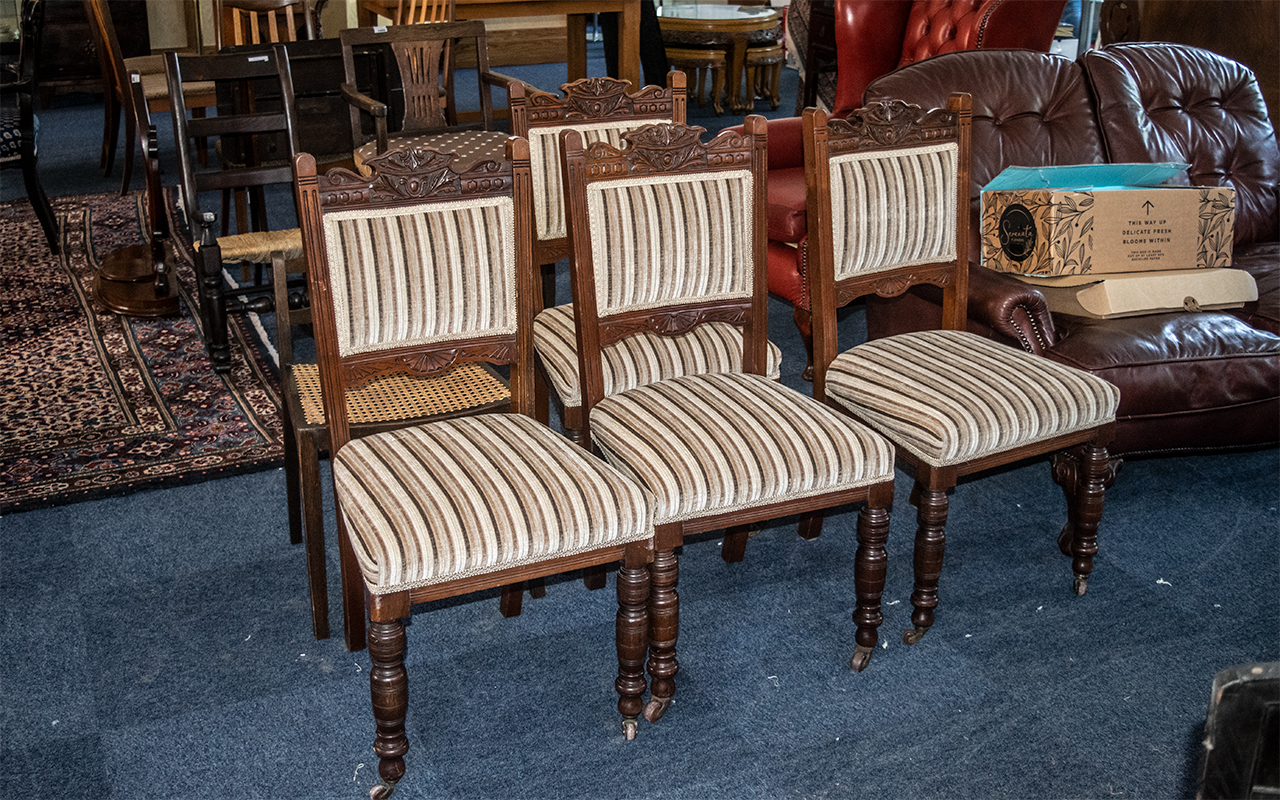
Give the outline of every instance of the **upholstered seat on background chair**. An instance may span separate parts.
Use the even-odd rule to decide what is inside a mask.
[[[60,249],[60,235],[57,221],[38,174],[37,165],[36,121],[34,113],[34,97],[36,89],[36,67],[41,37],[44,8],[42,0],[23,0],[20,12],[21,35],[19,59],[5,67],[13,73],[0,76],[0,169],[21,168],[28,198],[44,231],[51,250],[56,254]]]
[[[223,373],[232,367],[227,322],[229,292],[224,285],[223,264],[270,264],[275,259],[293,260],[302,255],[300,234],[296,226],[254,230],[226,236],[216,235],[218,213],[208,210],[208,199],[202,193],[233,189],[246,189],[292,182],[289,163],[268,163],[256,153],[274,136],[274,146],[290,156],[298,150],[293,116],[292,83],[287,55],[281,46],[266,53],[235,53],[207,56],[179,56],[171,51],[166,56],[166,70],[171,93],[181,108],[185,79],[220,83],[232,97],[229,114],[189,119],[180,111],[173,115],[181,179],[181,199],[196,252],[199,314],[206,350],[215,369]],[[216,136],[222,149],[234,146],[247,156],[241,164],[223,163],[220,168],[201,170],[195,157],[196,140]],[[268,110],[257,107],[252,82],[265,79],[275,82],[275,101]],[[254,287],[250,291],[260,293],[270,308],[269,287]]]
[[[870,81],[897,68],[936,54],[958,50],[1004,48],[1049,49],[1066,0],[835,0],[834,38],[837,64],[835,93],[828,114],[837,119],[862,105],[862,93]],[[803,376],[811,377],[812,353],[807,286],[804,276],[807,254],[804,167],[802,157],[800,118],[772,121],[769,172],[769,292],[795,306],[794,319],[810,357]]]
[[[136,136],[136,115],[129,113],[132,90],[128,76],[129,72],[137,72],[141,77],[143,94],[152,113],[192,111],[196,116],[204,116],[206,109],[216,106],[215,86],[210,82],[196,81],[187,85],[180,101],[175,105],[166,79],[164,56],[157,54],[124,59],[106,0],[83,0],[98,54],[104,85],[104,128],[102,153],[100,164],[106,176],[110,174],[114,164],[121,117],[125,123],[125,159],[121,189],[121,195],[128,193],[131,180]],[[200,151],[202,163],[207,159],[205,148],[201,144]]]
[[[862,502],[857,525],[858,547],[854,557],[856,645],[851,667],[864,669],[876,643],[894,473],[892,444],[870,429],[765,376],[768,299],[764,276],[766,121],[753,115],[746,120],[746,135],[725,132],[704,144],[698,127],[657,124],[624,135],[622,150],[597,142],[584,152],[580,135],[572,131],[562,132],[577,338],[583,369],[583,405],[594,443],[609,462],[641,480],[654,493],[655,551],[652,574],[649,670],[653,686],[645,717],[654,722],[664,714],[674,694],[679,605],[675,590],[679,569],[674,550],[689,535],[726,528],[725,548],[752,523],[793,514],[812,517],[817,510]],[[679,336],[712,323],[742,328],[740,366],[732,371],[688,374],[605,395],[603,350],[637,335]]]
[[[510,80],[490,73],[484,21],[480,20],[348,29],[340,32],[345,78],[340,92],[348,100],[356,168],[362,171],[365,159],[392,150],[426,145],[458,153],[466,167],[481,161],[500,159],[505,134],[494,130],[491,86],[506,86]],[[388,46],[399,73],[404,94],[404,114],[398,130],[393,130],[387,98],[377,98],[363,92],[357,85],[354,50],[383,45]],[[453,63],[455,54],[464,42],[474,46],[477,63],[476,77],[479,102],[478,121],[462,121],[455,100]],[[373,137],[364,133],[364,119],[367,115],[373,121]]]
[[[912,466],[916,477],[910,501],[918,508],[912,628],[903,634],[906,644],[916,643],[933,623],[943,556],[949,492],[963,476],[1035,456],[1078,446],[1079,456],[1055,458],[1055,478],[1070,469],[1070,505],[1059,546],[1073,557],[1074,592],[1084,595],[1092,566],[1108,468],[1106,445],[1113,435],[1119,390],[1100,378],[985,339],[965,330],[968,263],[968,192],[970,169],[970,97],[952,94],[945,109],[929,110],[895,101],[877,103],[830,122],[821,110],[809,109],[804,113],[809,243],[808,281],[814,321],[814,396],[868,424],[894,442],[901,459]],[[873,340],[837,354],[837,309],[866,294],[896,295],[918,282],[940,286],[944,297],[943,328]]]
[[[652,497],[637,483],[531,418],[533,379],[532,323],[537,283],[531,261],[531,202],[528,142],[512,137],[501,163],[476,165],[473,172],[454,173],[450,154],[412,148],[369,159],[370,178],[339,169],[317,178],[309,154],[295,159],[297,203],[301,213],[324,407],[333,446],[333,482],[340,535],[347,536],[369,595],[370,682],[381,783],[371,795],[385,798],[405,772],[406,716],[409,706],[405,625],[413,604],[618,560],[616,628],[618,706],[627,738],[634,737],[646,684],[644,673],[649,578],[645,567],[653,555]],[[346,393],[377,377],[438,375],[462,362],[510,364],[512,413],[465,417],[352,438]],[[385,238],[397,259],[372,258],[369,242]]]

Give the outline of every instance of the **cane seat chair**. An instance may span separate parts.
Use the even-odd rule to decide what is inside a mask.
[[[346,29],[340,33],[345,76],[341,91],[349,106],[355,166],[363,173],[365,160],[393,149],[428,147],[456,153],[463,158],[460,169],[489,160],[501,160],[506,134],[494,130],[491,86],[506,86],[512,79],[495,75],[489,71],[486,31],[483,20]],[[404,95],[404,111],[399,130],[391,134],[388,102],[360,91],[356,81],[355,49],[387,45],[399,72]],[[478,122],[461,123],[455,102],[453,55],[463,43],[474,44],[477,62],[477,82],[480,106]],[[364,114],[372,118],[374,130],[372,139],[363,132]]]
[[[58,224],[37,170],[36,122],[34,108],[37,74],[37,61],[41,39],[44,9],[42,0],[24,0],[21,7],[19,53],[16,61],[5,66],[7,72],[0,81],[0,169],[21,168],[28,198],[43,229],[51,251],[56,255],[60,249],[60,234]]]
[[[323,406],[318,364],[295,360],[293,327],[312,325],[311,309],[306,292],[291,289],[284,275],[307,272],[305,258],[287,263],[278,252],[272,265],[276,330],[276,347],[280,374],[288,513],[291,541],[305,545],[314,638],[323,639],[330,635],[320,458],[330,451],[330,439]],[[408,378],[398,375],[374,379],[364,386],[347,391],[348,419],[354,436],[468,414],[509,410],[510,396],[506,381],[489,364],[466,363],[438,377]],[[348,650],[363,650],[364,587],[347,542],[339,540],[344,628]],[[503,595],[503,615],[518,613],[521,587],[516,586]]]
[[[893,446],[865,426],[765,376],[767,341],[767,297],[765,267],[766,123],[752,115],[741,134],[726,132],[703,144],[698,127],[659,123],[624,135],[623,149],[598,141],[584,151],[579,133],[562,132],[569,234],[573,244],[574,311],[583,370],[584,412],[590,421],[593,441],[607,460],[646,485],[654,493],[655,558],[652,566],[649,669],[653,695],[644,714],[652,722],[663,715],[673,696],[678,631],[677,562],[674,552],[686,536],[851,503],[861,503],[855,564],[857,598],[855,668],[864,667],[876,639],[893,481]],[[738,370],[688,374],[605,395],[603,348],[634,335],[684,335],[696,327],[719,323],[742,328]]]
[[[181,179],[180,196],[196,252],[199,314],[204,341],[215,370],[226,373],[232,366],[227,324],[228,296],[242,296],[242,292],[229,292],[224,284],[223,264],[272,264],[274,259],[293,260],[302,255],[301,236],[297,227],[252,230],[227,236],[216,235],[218,213],[208,210],[201,193],[279,185],[289,186],[292,179],[290,164],[262,159],[257,149],[273,135],[290,157],[298,150],[293,115],[292,82],[287,54],[280,45],[271,51],[260,53],[232,53],[204,56],[180,56],[172,52],[166,54],[166,71],[171,94],[181,104],[187,79],[222,85],[232,96],[232,113],[188,119],[183,112],[173,114]],[[195,141],[215,137],[221,149],[233,148],[246,155],[243,164],[224,162],[220,168],[202,170],[195,158]],[[253,82],[271,78],[279,89],[270,108],[259,108],[254,100]],[[245,292],[262,294],[254,310],[270,309],[269,287],[252,287]]]
[[[1091,571],[1108,467],[1106,445],[1113,433],[1119,390],[1097,376],[991,341],[965,331],[968,263],[968,201],[971,115],[969,94],[954,94],[945,109],[926,110],[897,101],[872,104],[840,120],[829,120],[823,111],[808,108],[803,116],[811,261],[808,276],[814,319],[814,396],[875,428],[895,443],[899,455],[916,473],[911,499],[919,512],[914,554],[913,628],[903,633],[906,644],[916,643],[933,623],[944,545],[949,492],[964,475],[1067,448],[1078,448],[1074,455],[1057,457],[1053,471],[1071,484],[1068,521],[1058,545],[1072,560],[1075,592],[1083,595]],[[896,296],[918,282],[939,285],[944,295],[943,329],[896,335],[867,342],[837,354],[836,309],[864,295]]]
[[[100,164],[105,176],[110,174],[114,164],[121,117],[125,123],[125,159],[120,194],[128,193],[132,175],[137,115],[130,110],[132,90],[129,72],[136,72],[141,76],[142,92],[150,112],[163,113],[179,109],[192,111],[196,116],[204,116],[206,108],[216,107],[215,87],[212,82],[196,81],[187,85],[181,99],[175,104],[166,79],[164,57],[159,54],[124,58],[106,0],[83,0],[100,63],[104,85],[104,131]],[[205,148],[200,146],[201,159],[206,159]]]
[[[295,158],[296,188],[307,258],[323,400],[334,450],[333,481],[339,528],[348,541],[368,592],[370,681],[381,783],[372,796],[385,797],[404,773],[408,703],[404,622],[412,604],[506,585],[528,578],[619,560],[617,635],[619,705],[628,738],[634,734],[643,699],[649,561],[652,556],[651,496],[635,482],[531,418],[533,293],[527,141],[511,138],[502,163],[485,163],[457,175],[450,154],[413,149],[370,159],[369,179],[340,168],[318,178],[308,154]],[[510,364],[513,413],[470,416],[353,438],[346,392],[372,378],[399,373],[430,376],[474,360]],[[385,240],[394,258],[373,257],[373,240]]]
[[[161,181],[158,140],[143,93],[141,75],[130,71],[129,78],[133,94],[126,111],[137,115],[137,129],[140,141],[145,182],[146,218],[146,241],[118,249],[104,256],[94,279],[93,290],[95,300],[113,312],[135,316],[154,317],[174,315],[179,311],[177,286],[173,282],[166,246],[170,239],[167,203]]]

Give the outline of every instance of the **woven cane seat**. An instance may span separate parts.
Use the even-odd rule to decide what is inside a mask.
[[[476,164],[485,161],[502,161],[505,156],[506,133],[494,131],[464,130],[411,136],[393,137],[388,142],[388,151],[428,147],[443,153],[453,153],[455,158],[451,168],[456,172],[465,172]],[[355,149],[353,156],[356,167],[360,173],[367,176],[372,172],[366,164],[367,160],[377,155],[377,144],[375,140]]]
[[[532,419],[516,414],[489,414],[405,428],[353,440],[341,449],[333,461],[335,491],[365,583],[372,594],[390,593],[544,561],[652,537],[651,500],[646,491],[612,467]]]
[[[1070,433],[1095,428],[1114,420],[1120,393],[1115,386],[1091,374],[961,331],[914,332],[875,340],[850,349],[834,359],[826,375],[826,394],[929,464],[939,466],[957,464]]]
[[[641,481],[655,494],[654,524],[685,520],[869,485],[893,478],[894,447],[882,436],[835,410],[763,376],[739,373],[694,375],[654,383],[603,399],[590,412],[593,437],[608,461]]]
[[[478,363],[464,363],[440,376],[421,378],[400,374],[375,379],[364,386],[348,388],[346,393],[350,423],[361,424],[430,417],[509,400],[509,389],[494,372]],[[306,423],[316,425],[326,423],[317,364],[296,364],[292,371]]]
[[[602,349],[602,360],[605,396],[617,394],[658,380],[692,374],[728,372],[740,372],[742,368],[743,335],[741,329],[728,323],[709,323],[697,327],[687,334],[671,337],[648,333],[635,335]],[[542,311],[535,320],[535,346],[554,389],[567,407],[575,408],[581,406],[581,393],[578,372],[578,357],[572,304],[567,304]],[[781,350],[770,341],[765,374],[774,381],[780,378]]]
[[[254,263],[270,263],[274,253],[280,253],[286,261],[301,258],[303,253],[300,229],[294,228],[277,231],[251,232],[217,237],[223,263],[249,262]],[[194,244],[196,250],[200,249],[200,244],[198,240]]]

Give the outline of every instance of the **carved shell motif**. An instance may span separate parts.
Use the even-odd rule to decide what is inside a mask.
[[[624,134],[623,138],[630,142],[632,146],[630,153],[634,164],[639,167],[645,165],[653,171],[675,171],[688,164],[706,162],[706,149],[701,143],[700,138],[706,128],[694,126],[689,127],[658,123]]]

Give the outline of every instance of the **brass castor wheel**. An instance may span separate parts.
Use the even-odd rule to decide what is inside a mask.
[[[919,642],[928,630],[928,628],[917,626],[911,630],[907,630],[903,632],[902,640],[905,645],[913,645]]]
[[[651,723],[655,723],[661,719],[671,704],[672,697],[653,697],[645,707],[643,714],[645,719]]]
[[[850,660],[850,668],[857,672],[862,672],[869,664],[875,650],[871,647],[857,645],[853,655]]]
[[[638,721],[634,718],[627,718],[623,720],[623,730],[626,741],[630,741],[636,739],[638,732]]]
[[[1086,594],[1087,590],[1087,584],[1088,576],[1082,575],[1074,575],[1073,587],[1074,593],[1078,596],[1082,596]]]
[[[386,800],[392,796],[396,783],[383,780],[380,783],[371,788],[369,793],[371,800]]]

